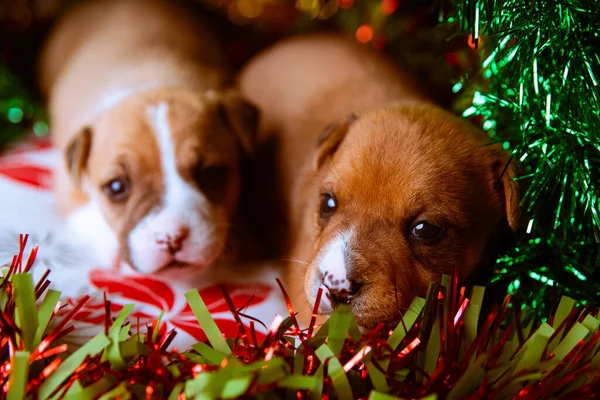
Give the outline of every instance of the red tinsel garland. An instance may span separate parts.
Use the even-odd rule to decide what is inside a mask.
[[[439,284],[432,284],[426,299],[415,300],[396,330],[385,332],[382,325],[362,335],[348,309],[341,308],[321,327],[315,326],[316,314],[307,329],[301,329],[288,296],[282,288],[290,313],[287,319],[275,318],[263,343],[257,341],[254,323],[260,323],[236,309],[227,291],[223,287],[223,295],[238,326],[237,336],[226,341],[231,354],[216,350],[216,337],[208,334],[209,341],[195,345],[193,350],[182,353],[168,347],[176,334],[175,329],[161,334],[159,320],[146,327],[146,334],[137,333],[128,322],[122,323],[124,316],[113,317],[110,313],[110,301],[105,299],[106,312],[105,335],[109,339],[99,353],[85,356],[65,378],[58,381],[55,387],[44,387],[70,359],[64,357],[72,350],[60,340],[76,329],[68,324],[88,299],[82,299],[61,321],[55,321],[60,302],[52,310],[46,332],[29,352],[27,376],[16,376],[15,354],[28,350],[19,309],[24,303],[16,297],[25,296],[21,288],[16,291],[15,276],[29,274],[38,251],[35,247],[25,263],[23,254],[28,236],[21,236],[19,253],[8,267],[0,286],[3,303],[0,319],[0,387],[4,395],[11,395],[11,386],[24,379],[24,397],[36,398],[52,394],[56,398],[95,398],[104,393],[111,397],[168,398],[181,399],[206,392],[207,398],[273,396],[290,396],[298,399],[346,397],[384,399],[391,395],[407,398],[451,398],[474,399],[509,398],[529,399],[550,398],[596,398],[600,388],[600,322],[594,309],[558,308],[549,325],[542,325],[548,334],[534,346],[536,331],[521,324],[520,311],[508,298],[500,305],[495,305],[473,335],[473,313],[477,306],[473,296],[468,297],[464,288],[459,289],[456,273]],[[30,293],[39,304],[50,283],[46,273]],[[516,369],[528,352],[538,352],[538,359],[528,359],[526,368]],[[118,347],[116,359],[111,352],[110,345]],[[244,317],[252,319],[248,329],[243,322]],[[202,321],[206,331],[209,322]]]

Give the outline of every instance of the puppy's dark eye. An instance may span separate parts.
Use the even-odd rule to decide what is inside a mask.
[[[337,201],[333,194],[329,193],[322,193],[321,196],[321,200],[319,214],[321,219],[328,220],[333,214],[337,208]]]
[[[430,222],[425,220],[421,220],[414,224],[409,233],[414,237],[428,244],[430,244],[435,241],[441,238],[443,232],[442,228]]]
[[[115,203],[125,201],[129,197],[130,191],[130,184],[128,179],[124,178],[116,178],[103,185],[102,189],[107,198],[111,201]]]
[[[194,179],[199,189],[209,197],[213,201],[219,201],[225,194],[229,177],[230,169],[226,166],[198,166],[194,172]]]

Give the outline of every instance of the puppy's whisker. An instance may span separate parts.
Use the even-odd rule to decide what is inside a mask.
[[[285,261],[297,263],[308,267],[309,263],[292,257],[293,258],[285,258],[281,260],[284,261]]]

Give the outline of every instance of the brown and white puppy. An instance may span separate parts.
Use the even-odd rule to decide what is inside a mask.
[[[65,161],[57,172],[55,185],[59,207],[75,230],[95,244],[100,261],[110,262],[116,254],[141,273],[168,272],[170,276],[196,272],[213,264],[223,256],[238,197],[240,184],[239,169],[244,153],[251,150],[258,121],[257,110],[226,84],[230,79],[218,43],[209,30],[175,2],[163,0],[91,0],[70,11],[52,32],[41,58],[40,85],[48,97],[54,143],[64,152]]]
[[[495,234],[505,228],[516,228],[518,213],[518,192],[512,163],[504,170],[509,158],[500,146],[486,146],[491,141],[484,133],[424,99],[406,76],[380,55],[352,41],[337,36],[318,35],[284,40],[259,55],[245,67],[240,76],[241,91],[262,110],[260,141],[278,140],[277,182],[287,218],[285,252],[291,260],[287,283],[296,307],[306,322],[319,288],[324,290],[319,313],[328,314],[339,303],[349,303],[361,328],[368,329],[379,323],[394,325],[415,295],[425,295],[429,282],[457,267],[462,281],[470,276],[487,257],[487,250],[495,245]],[[299,301],[309,299],[306,307]]]

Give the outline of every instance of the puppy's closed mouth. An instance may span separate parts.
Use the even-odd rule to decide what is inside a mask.
[[[161,270],[163,269],[180,268],[178,269],[188,267],[194,265],[188,263],[177,261],[173,261],[161,268]]]
[[[175,260],[174,260],[159,269],[156,273],[159,274],[168,272],[186,270],[194,268],[202,269],[200,265],[183,262]]]

